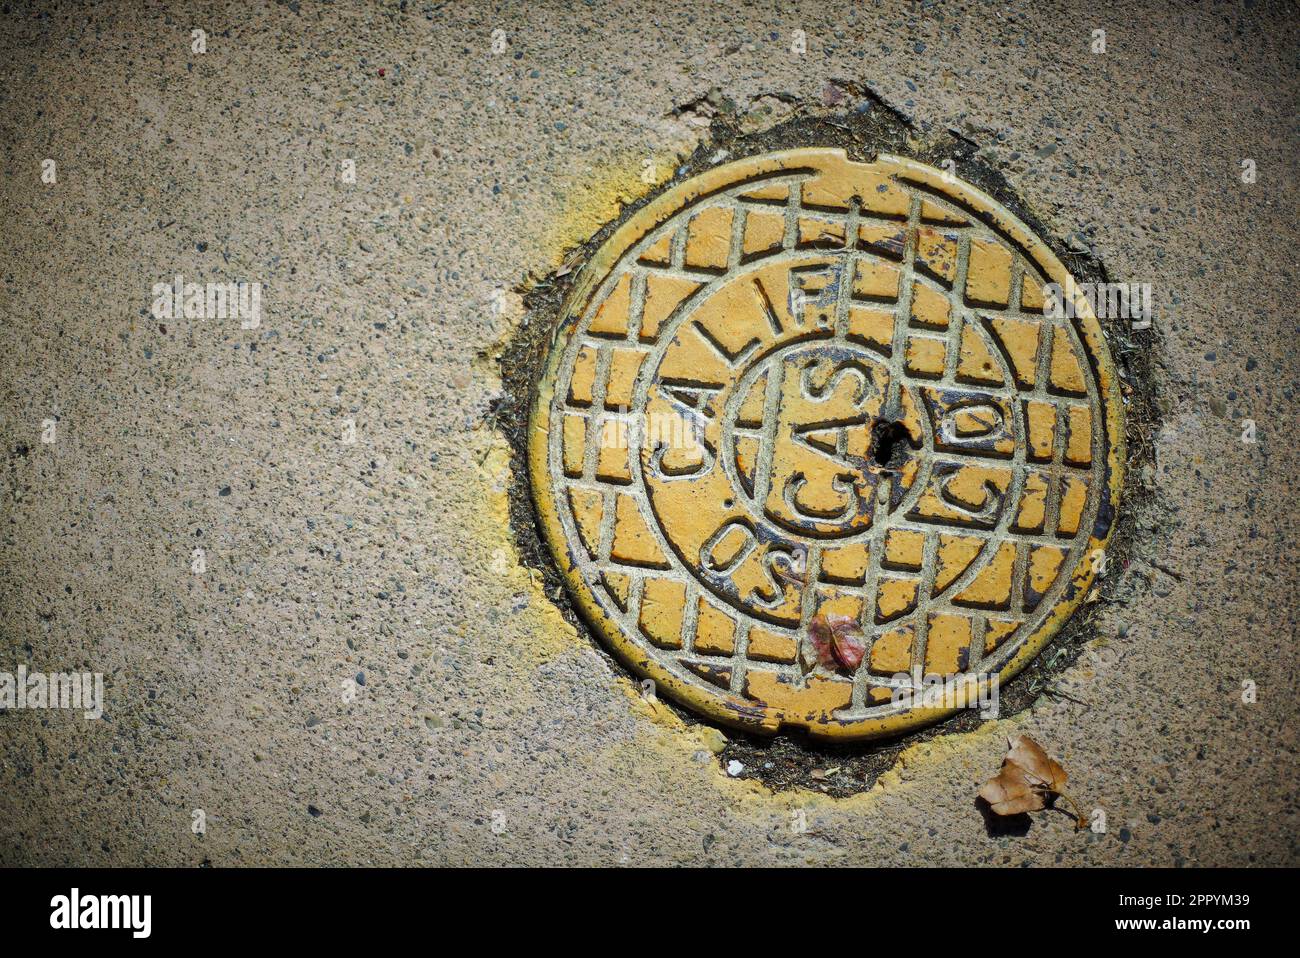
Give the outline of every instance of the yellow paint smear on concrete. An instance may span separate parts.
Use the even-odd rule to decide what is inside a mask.
[[[653,155],[630,155],[620,161],[585,169],[575,169],[572,175],[556,188],[565,195],[565,204],[559,216],[543,225],[539,240],[551,266],[560,267],[574,248],[585,243],[605,226],[618,219],[624,207],[644,197],[672,178],[681,154],[674,152],[664,152]],[[689,143],[683,142],[680,149],[689,150]]]
[[[501,580],[503,591],[524,592],[528,597],[527,615],[533,617],[532,640],[525,648],[517,649],[515,654],[544,662],[568,650],[586,644],[544,591],[544,580],[539,573],[524,566],[521,562],[511,533],[508,492],[512,482],[509,445],[503,437],[493,431],[488,450],[483,456],[478,472],[481,488],[478,499],[484,505],[478,512],[485,521],[463,528],[475,528],[483,553],[492,557],[486,573]]]
[[[684,750],[692,757],[697,750],[704,749],[715,755],[720,753],[725,746],[727,740],[720,730],[712,726],[698,725],[689,726],[659,699],[642,693],[640,686],[625,677],[619,677],[618,682],[624,693],[630,700],[633,712],[647,719],[659,729],[673,732],[670,751],[677,752]]]
[[[868,794],[872,795],[908,787],[918,775],[935,766],[957,763],[967,770],[973,783],[972,798],[978,785],[996,773],[1001,761],[1001,750],[994,764],[989,766],[984,746],[991,738],[1002,744],[1023,722],[1017,718],[986,722],[969,732],[937,736],[904,749],[893,766],[879,777]]]
[[[543,661],[586,643],[545,594],[541,574],[522,566],[510,532],[508,491],[512,483],[509,445],[495,432],[478,470],[482,488],[479,501],[485,504],[477,518],[488,520],[472,526],[483,531],[476,536],[487,554],[494,557],[493,575],[501,577],[511,589],[526,591],[529,597],[528,612],[537,616],[536,644],[521,652],[540,656]],[[616,219],[624,206],[640,198],[671,178],[680,158],[676,152],[650,156],[628,156],[625,162],[577,171],[561,189],[567,200],[561,215],[543,227],[539,240],[552,266],[560,266],[572,249],[586,242],[606,224]],[[524,313],[522,299],[516,290],[506,290],[500,300],[501,326],[496,340],[475,362],[476,371],[501,386],[495,362],[516,330]],[[628,688],[640,699],[639,691],[628,682]]]

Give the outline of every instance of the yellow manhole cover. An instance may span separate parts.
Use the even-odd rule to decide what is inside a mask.
[[[1051,283],[1066,288],[1068,272],[1046,245],[989,195],[938,170],[895,156],[853,163],[838,149],[800,149],[747,159],[707,171],[659,196],[620,227],[585,266],[566,305],[534,403],[530,445],[531,479],[547,541],[579,606],[606,642],[634,670],[693,711],[730,724],[770,732],[787,725],[847,739],[897,732],[952,713],[1025,665],[1084,597],[1112,528],[1121,481],[1123,430],[1116,378],[1097,320],[1081,296],[1068,320],[1047,307]],[[826,656],[827,625],[847,621],[853,619],[842,655]]]

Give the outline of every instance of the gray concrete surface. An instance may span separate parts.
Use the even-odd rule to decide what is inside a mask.
[[[0,864],[157,865],[535,863],[1162,865],[1296,864],[1296,447],[1297,45],[1300,27],[1293,4],[997,3],[424,3],[301,3],[5,5],[0,14],[0,669],[103,671],[107,706],[100,722],[61,711],[0,711]],[[1160,316],[1152,383],[1162,416],[1129,562],[1094,621],[1092,646],[1060,679],[1075,701],[1045,695],[1018,716],[922,741],[851,799],[767,787],[723,771],[724,735],[639,700],[625,674],[565,621],[518,558],[506,512],[510,452],[490,413],[502,390],[496,359],[523,314],[514,293],[498,312],[492,293],[546,274],[646,187],[643,160],[666,170],[707,135],[700,109],[672,113],[716,87],[758,126],[790,111],[789,97],[819,102],[834,78],[862,83],[913,120],[919,135],[954,127],[973,140],[1053,234],[1091,248],[1115,279],[1153,282]],[[990,830],[973,799],[1016,729],[1034,735],[1066,765],[1081,803],[1106,810],[1107,833],[1074,833],[1067,815],[1038,812],[1028,830]],[[179,273],[193,280],[263,283],[262,323],[151,317],[151,287]],[[207,53],[191,53],[191,30],[207,30]],[[1106,30],[1107,53],[1089,52],[1093,29]],[[356,160],[356,184],[340,182],[341,160]],[[793,30],[806,31],[807,54],[790,54]],[[41,182],[42,159],[57,161],[57,183]],[[1256,160],[1258,180],[1241,182],[1242,158]],[[1241,442],[1244,418],[1257,422],[1257,443]],[[1243,679],[1257,683],[1258,702],[1241,702]]]

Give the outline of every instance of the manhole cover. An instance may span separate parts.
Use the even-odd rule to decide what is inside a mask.
[[[972,681],[1006,678],[1027,664],[1084,596],[1113,524],[1121,480],[1122,414],[1115,377],[1097,320],[1081,298],[1076,319],[1055,317],[1047,284],[1066,285],[1068,272],[1045,244],[991,197],[941,171],[898,157],[853,163],[840,150],[800,149],[746,159],[707,171],[659,196],[620,227],[586,265],[568,299],[534,404],[530,451],[533,489],[548,542],[578,604],[603,639],[633,670],[684,705],[711,719],[768,733],[788,725],[839,738],[872,737],[934,721],[977,698]],[[839,616],[859,622],[866,654],[827,659],[812,639]]]

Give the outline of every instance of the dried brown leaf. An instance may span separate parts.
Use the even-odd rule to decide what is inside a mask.
[[[1007,762],[1002,767],[998,774],[983,785],[978,794],[987,801],[994,812],[999,815],[1011,815],[1044,809],[1046,793],[1031,783],[1024,769],[1017,765]]]
[[[998,773],[980,788],[978,795],[986,801],[994,813],[1000,815],[1013,815],[1044,809],[1051,794],[1061,795],[1075,810],[1076,828],[1086,827],[1087,820],[1081,815],[1075,802],[1064,790],[1068,776],[1062,766],[1049,756],[1043,748],[1029,736],[1019,735],[1008,740],[1008,752]]]
[[[1009,740],[1009,752],[1004,760],[1023,768],[1033,783],[1044,786],[1050,791],[1061,793],[1067,781],[1067,774],[1061,765],[1049,757],[1044,749],[1029,736],[1021,735]]]

